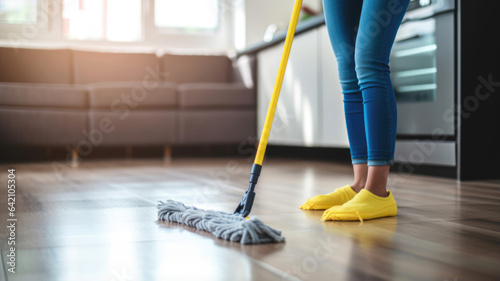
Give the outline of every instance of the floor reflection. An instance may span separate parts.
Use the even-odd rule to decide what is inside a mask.
[[[344,244],[342,246],[350,249],[347,259],[348,269],[347,280],[393,280],[392,250],[393,236],[398,226],[397,221],[397,217],[389,217],[380,219],[368,220],[363,222],[353,221],[348,222],[342,221],[328,221],[324,222],[324,229],[336,235],[347,237],[349,239],[348,245]]]

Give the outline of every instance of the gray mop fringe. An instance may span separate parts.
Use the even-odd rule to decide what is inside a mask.
[[[198,229],[210,232],[217,237],[234,242],[245,244],[276,243],[282,242],[286,239],[281,235],[281,231],[272,228],[266,225],[257,218],[251,218],[247,220],[240,216],[213,210],[204,210],[194,207],[184,205],[183,203],[171,200],[164,201],[158,201],[157,210],[158,208],[158,219],[170,222],[175,222],[195,227]]]

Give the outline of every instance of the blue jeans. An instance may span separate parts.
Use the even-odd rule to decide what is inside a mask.
[[[410,0],[323,0],[323,4],[326,24],[329,36],[338,64],[339,76],[342,89],[346,122],[352,160],[352,164],[385,165],[392,165],[394,161],[394,154],[396,138],[397,116],[397,107],[388,64],[391,50],[396,34],[408,6]]]

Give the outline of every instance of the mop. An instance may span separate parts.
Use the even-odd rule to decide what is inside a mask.
[[[254,163],[252,167],[251,172],[249,187],[233,214],[212,210],[204,210],[190,206],[186,206],[180,202],[172,200],[160,201],[157,207],[159,220],[179,223],[191,226],[201,230],[207,231],[219,238],[243,244],[278,243],[285,240],[280,231],[266,225],[256,217],[248,218],[252,207],[255,196],[255,188],[260,174],[270,132],[289,56],[302,4],[302,0],[295,0],[292,15],[288,29],[277,76],[263,129],[259,143]]]

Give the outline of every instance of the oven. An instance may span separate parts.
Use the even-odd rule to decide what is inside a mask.
[[[390,57],[391,76],[398,106],[398,116],[397,139],[395,161],[437,165],[455,166],[456,135],[454,126],[455,94],[456,83],[455,74],[455,6],[453,0],[412,0],[397,34]],[[426,151],[422,147],[432,148],[432,152]],[[436,134],[441,138],[436,140]]]

